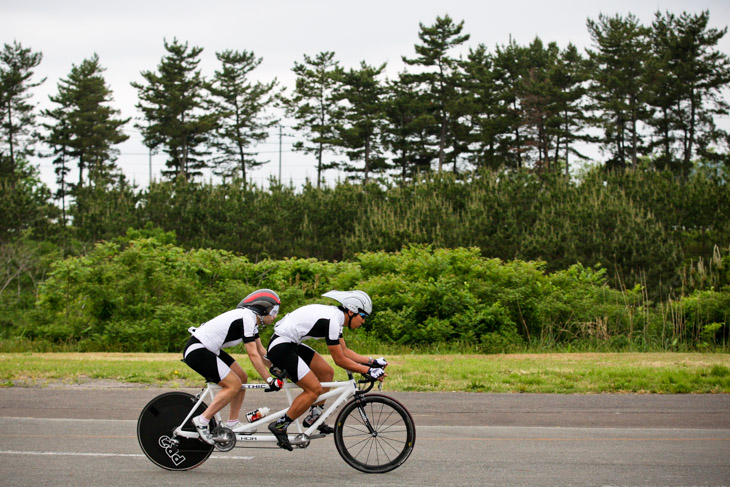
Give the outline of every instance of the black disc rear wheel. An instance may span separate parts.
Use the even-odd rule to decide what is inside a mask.
[[[380,394],[371,394],[348,403],[339,414],[336,425],[335,436],[336,447],[342,458],[352,467],[366,473],[385,473],[398,467],[405,462],[413,450],[416,434],[414,422],[408,410],[396,400]]]
[[[196,467],[203,463],[211,454],[214,447],[195,438],[173,438],[173,432],[182,422],[194,406],[196,401],[195,396],[182,392],[169,392],[152,399],[143,409],[138,419],[137,432],[138,441],[145,455],[155,464],[165,469],[172,470],[188,470]],[[202,402],[190,418],[200,414],[208,407]],[[183,431],[197,431],[189,419],[183,427]]]

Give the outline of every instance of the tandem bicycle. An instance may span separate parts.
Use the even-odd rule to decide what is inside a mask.
[[[293,447],[306,449],[311,441],[327,436],[318,432],[318,427],[337,410],[341,408],[335,422],[333,435],[336,449],[345,462],[357,470],[367,473],[385,473],[397,468],[407,460],[413,450],[416,437],[415,424],[409,411],[398,401],[379,392],[371,394],[375,381],[370,379],[355,380],[352,373],[348,371],[348,380],[321,383],[323,387],[331,389],[318,397],[317,401],[334,399],[311,426],[304,430],[299,420],[295,421],[299,432],[289,432],[289,441]],[[268,431],[267,425],[286,415],[288,408],[274,412],[250,423],[241,423],[233,429],[225,427],[219,412],[212,420],[210,428],[215,440],[215,445],[202,442],[191,420],[207,408],[206,400],[212,400],[220,387],[214,383],[209,383],[196,395],[180,391],[168,392],[155,397],[143,409],[138,419],[137,430],[138,441],[144,453],[155,464],[167,470],[188,470],[199,466],[208,459],[214,450],[225,452],[237,447],[278,447],[276,437]],[[290,407],[293,399],[291,391],[299,387],[285,378],[282,390],[286,395]],[[261,389],[272,392],[267,384],[252,383],[242,385],[242,389]],[[377,386],[382,389],[382,381]]]

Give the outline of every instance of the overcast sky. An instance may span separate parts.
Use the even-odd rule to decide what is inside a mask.
[[[121,2],[56,0],[0,0],[0,42],[9,43],[16,41],[44,55],[36,78],[47,77],[43,86],[35,89],[34,100],[43,108],[49,107],[48,95],[56,93],[59,79],[67,77],[72,67],[97,53],[106,72],[104,77],[114,94],[114,105],[126,117],[140,117],[136,109],[137,92],[129,83],[142,81],[140,70],[155,70],[164,53],[163,39],[180,41],[204,48],[200,66],[205,76],[211,76],[218,67],[214,52],[228,49],[252,51],[264,60],[253,76],[263,81],[277,78],[283,86],[292,87],[294,78],[290,68],[306,54],[314,55],[322,51],[334,51],[337,59],[345,68],[356,67],[362,59],[372,65],[388,62],[387,75],[394,78],[404,67],[400,56],[413,57],[420,24],[432,25],[437,16],[450,15],[456,22],[464,20],[464,31],[472,36],[465,48],[483,43],[491,49],[498,44],[506,44],[511,37],[523,46],[538,36],[545,42],[555,41],[563,48],[570,42],[582,49],[591,46],[585,19],[596,19],[601,12],[610,15],[632,13],[648,25],[657,10],[675,13],[709,10],[711,27],[724,28],[730,24],[730,2],[710,0],[678,1],[601,1],[583,0],[557,1],[401,0],[355,2],[324,0],[249,1],[127,0]],[[131,140],[119,146],[121,153],[118,164],[129,178],[144,187],[148,182],[149,159],[139,134],[130,122],[126,128]],[[314,159],[289,151],[292,138],[284,138],[282,161],[284,181],[292,180],[296,186],[316,176]],[[272,161],[250,175],[259,183],[279,171],[278,137],[257,148]],[[55,178],[50,160],[40,160],[43,181],[51,185]],[[152,177],[157,179],[164,164],[164,155],[152,156]],[[723,53],[730,53],[730,37],[728,33],[718,46]],[[329,171],[327,179],[335,179],[338,174]]]

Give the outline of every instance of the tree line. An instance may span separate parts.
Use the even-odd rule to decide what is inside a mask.
[[[414,56],[402,56],[407,68],[394,79],[384,79],[385,64],[362,64],[345,69],[331,50],[305,56],[293,66],[296,83],[288,94],[276,81],[254,81],[253,73],[263,60],[250,51],[225,50],[216,54],[220,69],[206,77],[198,67],[203,49],[175,39],[163,42],[166,52],[156,69],[141,71],[142,81],[131,82],[138,92],[139,117],[134,123],[148,148],[167,154],[164,178],[194,180],[208,167],[223,178],[247,180],[248,170],[265,163],[254,148],[285,115],[294,121],[298,139],[294,149],[316,156],[318,188],[325,170],[337,167],[361,183],[392,178],[408,180],[427,170],[461,172],[482,169],[524,168],[569,173],[586,144],[598,144],[607,156],[605,166],[612,169],[637,168],[641,157],[650,157],[656,169],[667,168],[686,178],[696,158],[727,163],[728,134],[718,128],[714,120],[729,113],[721,91],[730,83],[730,59],[716,47],[728,29],[709,28],[709,11],[697,14],[657,12],[651,25],[642,25],[633,14],[606,16],[586,20],[593,46],[582,52],[571,43],[564,48],[536,37],[529,45],[519,45],[513,40],[490,49],[482,43],[463,52],[471,36],[448,15],[420,27]],[[5,45],[0,57],[0,152],[4,172],[12,174],[21,159],[33,153],[33,142],[41,140],[56,168],[59,201],[82,190],[83,185],[105,187],[120,182],[116,145],[128,138],[123,129],[131,123],[110,105],[114,97],[103,76],[104,69],[96,53],[71,69],[69,76],[59,81],[57,94],[50,97],[53,107],[38,114],[31,100],[31,89],[45,80],[33,80],[43,55],[16,42]],[[71,166],[78,170],[78,181],[67,181]]]
[[[630,287],[638,283],[651,289],[653,299],[688,286],[681,269],[726,251],[730,242],[730,186],[713,172],[699,167],[686,181],[667,171],[638,170],[618,173],[595,167],[573,182],[558,174],[525,171],[483,171],[462,178],[449,173],[421,177],[417,184],[360,185],[347,182],[319,189],[311,184],[299,189],[274,182],[267,190],[237,181],[221,184],[191,182],[180,179],[155,183],[142,192],[124,185],[101,192],[85,188],[69,211],[73,226],[62,226],[56,207],[42,203],[42,186],[29,180],[1,202],[0,234],[5,242],[31,231],[30,239],[54,243],[69,253],[84,253],[91,243],[124,235],[128,228],[159,228],[173,233],[184,248],[217,248],[237,253],[254,260],[314,257],[330,261],[348,260],[365,251],[397,251],[408,244],[428,244],[438,248],[477,247],[486,257],[543,261],[551,272],[576,264],[606,267],[612,285]]]

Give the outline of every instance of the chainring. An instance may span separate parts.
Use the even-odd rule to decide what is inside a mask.
[[[231,450],[235,447],[236,443],[236,436],[234,432],[230,429],[226,427],[219,426],[213,430],[212,433],[215,442],[214,446],[217,451],[226,452]]]

